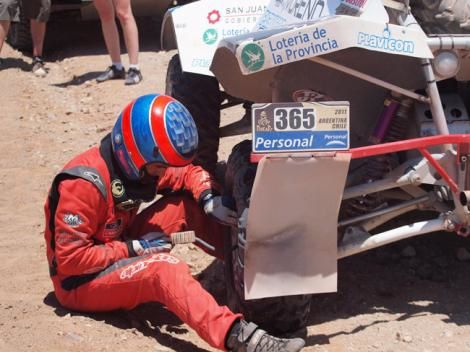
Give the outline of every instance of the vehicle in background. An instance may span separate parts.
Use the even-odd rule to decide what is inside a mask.
[[[52,0],[50,21],[85,20],[94,20],[98,19],[98,15],[93,4],[93,0]],[[6,41],[13,47],[19,50],[30,51],[32,47],[32,42],[31,38],[29,21],[22,15],[20,10],[20,20],[11,24],[10,30]],[[176,4],[175,0],[132,0],[133,13],[137,17],[149,16],[162,17],[165,12],[172,6]]]

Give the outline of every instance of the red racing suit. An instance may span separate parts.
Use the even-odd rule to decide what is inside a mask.
[[[149,185],[135,184],[123,182],[112,156],[110,139],[106,137],[99,147],[92,148],[69,162],[55,178],[45,205],[46,224],[45,235],[48,262],[56,296],[61,305],[74,310],[85,311],[107,311],[119,309],[131,309],[142,303],[153,301],[161,302],[192,328],[210,345],[221,350],[225,349],[225,338],[234,321],[242,316],[232,313],[226,306],[219,306],[214,299],[191,275],[186,263],[169,253],[162,253],[130,258],[125,240],[139,237],[149,232],[159,231],[168,234],[179,231],[194,230],[197,236],[214,246],[219,257],[223,238],[223,227],[204,214],[197,201],[209,192],[216,192],[217,186],[208,173],[198,166],[189,165],[181,168],[168,168],[160,180]],[[157,193],[172,193],[163,197],[137,215],[139,199],[150,201]],[[189,192],[192,197],[182,193],[175,194],[175,190]]]

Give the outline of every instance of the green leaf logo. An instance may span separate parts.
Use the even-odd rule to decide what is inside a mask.
[[[218,34],[216,30],[214,29],[209,29],[205,31],[203,35],[203,40],[205,44],[210,45],[214,44],[217,40],[218,38]]]
[[[265,61],[265,57],[263,49],[259,45],[252,43],[245,45],[242,51],[241,56],[242,61],[244,66],[250,71],[254,72],[260,70],[263,66]]]

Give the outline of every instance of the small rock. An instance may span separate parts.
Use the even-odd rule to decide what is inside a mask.
[[[85,339],[81,336],[77,334],[72,332],[69,332],[64,335],[65,338],[78,342],[84,341],[82,340]]]
[[[452,338],[454,335],[452,331],[446,330],[445,332],[444,330],[443,336],[447,338]]]
[[[91,103],[93,100],[94,99],[90,96],[87,96],[83,98],[80,101],[80,103],[85,104]]]
[[[408,343],[410,343],[414,340],[413,339],[411,335],[404,335],[399,332],[397,332],[396,335],[396,340]]]

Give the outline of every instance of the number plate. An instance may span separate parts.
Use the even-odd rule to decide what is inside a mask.
[[[253,143],[253,152],[261,153],[282,152],[297,152],[343,150],[349,149],[349,102],[320,102],[253,104],[252,109]]]

